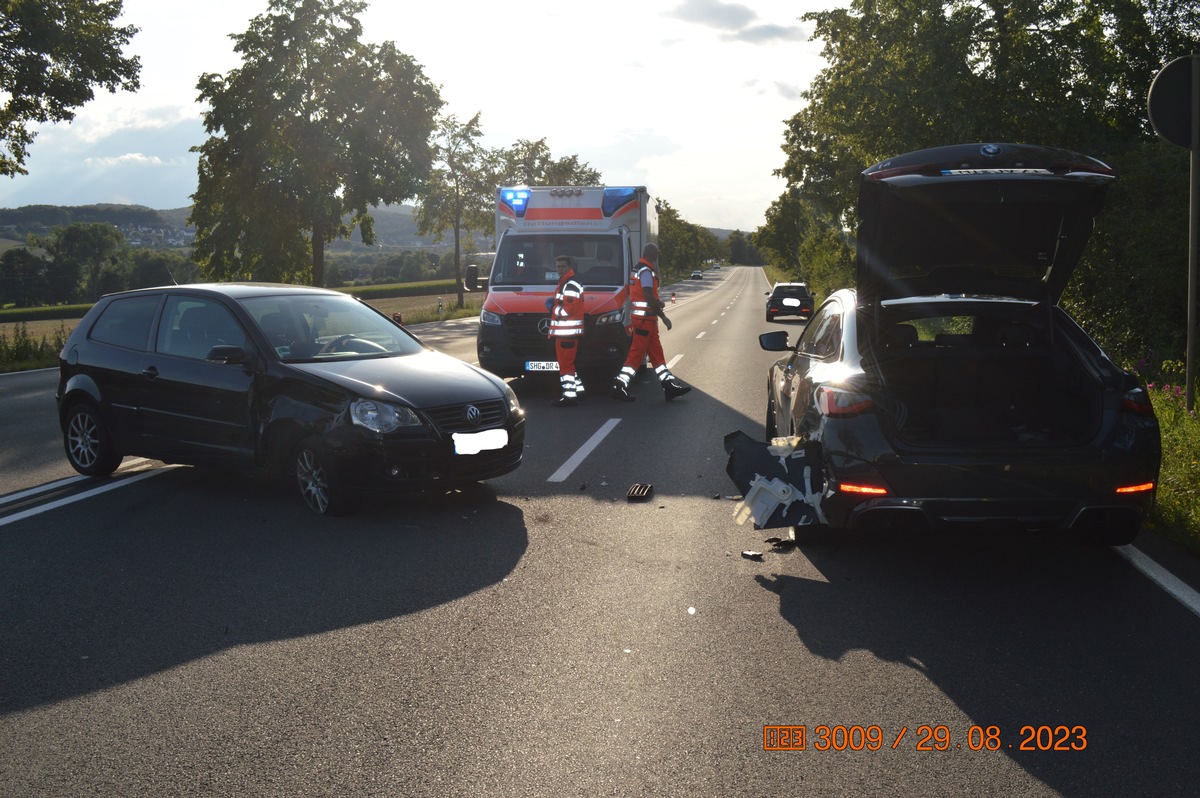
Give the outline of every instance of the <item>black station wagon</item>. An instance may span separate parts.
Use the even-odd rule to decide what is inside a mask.
[[[56,396],[67,457],[77,472],[93,476],[111,475],[126,454],[174,463],[223,465],[275,476],[294,476],[307,506],[321,515],[351,512],[359,490],[398,490],[446,487],[497,477],[518,468],[523,452],[524,413],[513,391],[497,376],[431,349],[386,316],[345,293],[297,286],[240,283],[173,286],[103,296],[73,331],[60,354],[60,381]]]
[[[1116,365],[1057,303],[1086,243],[1114,172],[1094,158],[1054,148],[1020,145],[971,144],[912,152],[869,167],[860,178],[856,289],[836,291],[819,308],[793,347],[785,330],[761,335],[762,349],[789,353],[770,368],[765,426],[768,438],[797,436],[820,458],[819,519],[829,527],[982,525],[1007,530],[1070,530],[1098,543],[1130,543],[1154,501],[1161,456],[1159,428],[1147,395],[1135,376]]]

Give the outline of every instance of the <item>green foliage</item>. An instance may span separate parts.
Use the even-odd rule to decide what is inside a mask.
[[[43,247],[53,258],[48,281],[48,292],[52,302],[71,301],[79,294],[79,283],[81,279],[85,282],[84,297],[92,301],[98,299],[103,290],[121,289],[123,284],[109,280],[107,285],[102,284],[102,274],[106,267],[116,266],[127,253],[124,233],[110,224],[97,222],[76,222],[55,230],[47,237],[34,239],[32,243]]]
[[[535,141],[520,139],[510,147],[498,152],[500,170],[495,177],[494,185],[509,186],[523,185],[534,186],[572,186],[601,185],[602,174],[585,163],[581,163],[577,155],[553,159],[545,138]]]
[[[1109,0],[1084,4],[1063,0],[951,0],[855,0],[849,7],[805,14],[829,64],[804,93],[805,106],[788,123],[783,146],[787,160],[777,172],[789,186],[768,213],[767,223],[752,238],[766,259],[827,289],[853,284],[852,238],[860,170],[887,157],[920,148],[965,141],[1011,141],[1048,144],[1081,150],[1128,168],[1134,164],[1148,135],[1144,96],[1158,67],[1200,43],[1200,14],[1194,4]],[[1102,222],[1117,222],[1111,234],[1122,238],[1133,225],[1112,214]],[[1125,272],[1096,256],[1094,270]]]
[[[61,319],[80,319],[90,308],[91,304],[76,304],[72,305],[63,305],[0,309],[0,324]]]
[[[718,251],[717,237],[707,229],[686,221],[666,200],[658,199],[658,244],[660,251],[659,271],[661,279],[667,281],[678,278],[700,268],[706,260],[715,257]]]
[[[455,281],[451,279],[443,280],[426,281],[415,283],[369,286],[351,286],[340,289],[346,293],[353,295],[365,300],[410,296],[421,296],[450,293],[455,290]]]
[[[120,52],[138,30],[134,26],[117,27],[113,24],[122,12],[121,0],[21,0],[5,3],[0,23],[0,177],[26,173],[25,160],[36,133],[28,128],[35,124],[73,120],[74,109],[93,99],[94,88],[138,90],[139,58],[124,58]]]
[[[50,367],[57,364],[59,354],[65,344],[68,334],[65,326],[60,324],[52,338],[48,339],[44,335],[37,342],[30,336],[24,323],[20,323],[14,329],[11,341],[2,329],[0,332],[0,372],[10,372]]]
[[[19,308],[28,307],[41,303],[46,295],[47,279],[47,264],[45,260],[34,255],[28,248],[20,247],[5,251],[0,257],[0,306],[12,304]]]
[[[465,232],[472,241],[475,233],[489,229],[493,223],[492,193],[495,185],[495,156],[481,145],[480,113],[462,125],[452,114],[439,119],[434,147],[435,164],[417,209],[418,231],[421,235],[434,234],[434,242],[442,241],[446,229],[452,231],[454,240],[452,272],[456,281],[457,306],[462,308],[464,301],[461,279],[461,236]]]
[[[1163,456],[1155,512],[1150,525],[1156,530],[1200,554],[1200,422],[1195,413],[1186,411],[1183,386],[1179,382],[1169,383],[1149,383],[1148,390],[1161,428]]]
[[[417,194],[432,167],[429,140],[442,99],[414,59],[397,51],[390,41],[378,46],[362,43],[359,16],[367,6],[360,0],[271,0],[267,13],[254,18],[247,32],[233,37],[244,64],[227,75],[205,74],[199,80],[200,99],[210,105],[204,121],[210,139],[193,150],[200,153],[198,188],[190,221],[197,229],[195,256],[207,280],[250,279],[323,284],[325,242],[348,237],[357,225],[364,243],[373,244],[372,206],[399,203]]]

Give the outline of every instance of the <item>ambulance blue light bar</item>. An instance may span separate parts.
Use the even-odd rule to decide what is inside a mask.
[[[530,193],[527,189],[508,189],[501,192],[500,202],[511,210],[516,218],[524,218]]]
[[[606,187],[602,202],[602,213],[605,218],[609,218],[617,211],[632,201],[637,200],[637,187]]]

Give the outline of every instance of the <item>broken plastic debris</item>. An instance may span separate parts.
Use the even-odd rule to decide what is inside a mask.
[[[750,550],[745,550],[741,552],[741,556],[746,559],[762,561],[763,557],[762,552]]]
[[[797,489],[777,478],[771,480],[756,474],[750,485],[744,500],[735,507],[735,520],[740,526],[748,519],[753,519],[756,523],[767,520],[782,504],[785,513],[797,496]]]
[[[627,496],[627,501],[644,501],[649,499],[653,493],[653,485],[644,483],[636,483],[628,489]]]
[[[797,436],[791,436],[789,437],[782,437],[772,438],[767,448],[768,453],[778,458],[785,471],[788,471],[787,464],[787,459],[792,456],[798,446],[802,443],[802,439]]]

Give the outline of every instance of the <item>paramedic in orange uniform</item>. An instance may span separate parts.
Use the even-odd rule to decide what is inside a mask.
[[[659,379],[667,401],[688,393],[692,388],[676,378],[667,368],[659,336],[658,315],[664,306],[658,295],[659,281],[656,269],[659,257],[659,250],[656,244],[648,243],[643,248],[642,256],[630,277],[631,325],[628,329],[633,339],[624,365],[616,376],[610,395],[620,401],[634,401],[635,397],[629,391],[630,382],[636,374],[644,357],[648,357],[650,363]]]
[[[584,314],[585,308],[582,285],[575,279],[571,258],[567,256],[558,256],[555,260],[557,271],[560,277],[551,309],[549,337],[555,341],[560,378],[561,395],[554,405],[561,407],[575,406],[583,397],[584,388],[577,376],[575,362],[578,349],[584,330]]]

